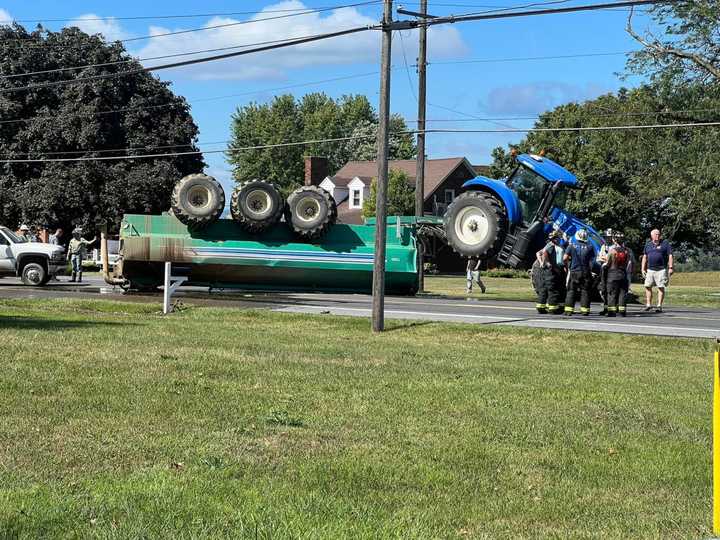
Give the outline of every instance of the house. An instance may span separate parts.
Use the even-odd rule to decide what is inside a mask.
[[[372,179],[377,176],[377,163],[373,161],[350,161],[332,176],[328,174],[327,158],[310,157],[305,160],[305,185],[319,185],[332,195],[338,207],[338,222],[357,225],[363,222],[362,209],[365,199],[370,196],[370,186]],[[450,203],[460,192],[462,184],[477,175],[474,167],[463,157],[440,159],[426,159],[425,164],[424,198],[425,202],[424,209],[425,214],[442,216]],[[416,180],[416,160],[396,160],[389,162],[389,170],[400,170],[406,173],[413,187]]]

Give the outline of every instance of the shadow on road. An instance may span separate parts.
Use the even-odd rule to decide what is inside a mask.
[[[0,315],[0,330],[5,329],[24,329],[54,331],[59,331],[76,328],[88,328],[96,326],[118,326],[137,325],[135,323],[100,321],[82,321],[55,319],[48,319],[32,317],[4,316]]]

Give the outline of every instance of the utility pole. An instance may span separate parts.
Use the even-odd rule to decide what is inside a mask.
[[[378,169],[376,197],[376,222],[372,296],[372,332],[380,332],[384,330],[384,310],[387,214],[388,153],[389,149],[389,115],[392,29],[392,0],[384,0],[384,5],[381,64],[380,96],[379,101],[379,122],[377,138],[378,153],[377,158]]]
[[[427,45],[427,28],[426,24],[421,24],[419,30],[418,77],[418,95],[417,146],[416,191],[415,214],[418,219],[424,216],[424,178],[425,156],[425,134],[426,102],[426,67]],[[419,292],[424,292],[424,252],[422,244],[417,242],[419,252],[418,285]],[[427,16],[427,0],[421,0],[420,14]]]

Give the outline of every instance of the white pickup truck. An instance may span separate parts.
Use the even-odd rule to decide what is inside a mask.
[[[65,271],[67,263],[64,248],[60,246],[35,242],[29,242],[25,239],[18,236],[6,227],[0,226],[0,276],[19,276],[25,285],[34,286],[41,286],[46,284],[52,277]]]

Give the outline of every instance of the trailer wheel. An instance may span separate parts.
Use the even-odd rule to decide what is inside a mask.
[[[496,199],[485,193],[477,191],[469,191],[458,196],[450,205],[444,217],[444,229],[449,244],[453,250],[464,257],[489,257],[497,253],[501,246],[507,230],[507,220],[504,210]]]
[[[189,226],[199,228],[207,226],[217,220],[223,212],[225,204],[225,196],[222,186],[213,178],[204,174],[192,174],[184,177],[175,184],[171,199],[171,209],[175,216],[183,223]]]
[[[286,221],[298,235],[306,239],[317,239],[323,236],[336,221],[337,217],[337,208],[334,200],[328,192],[317,186],[307,186],[296,189],[288,198],[285,213]]]
[[[261,232],[276,223],[282,215],[284,207],[284,202],[281,194],[273,184],[259,180],[252,180],[237,187],[233,192],[231,199],[231,214],[233,219],[249,232]]]

